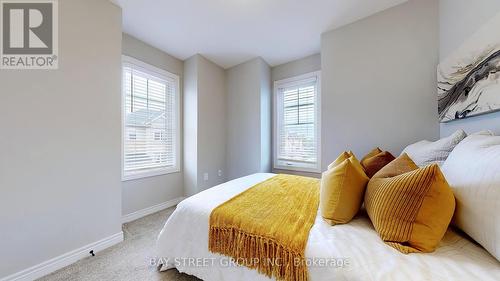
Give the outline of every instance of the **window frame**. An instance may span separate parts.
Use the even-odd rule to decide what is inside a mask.
[[[321,173],[321,71],[316,71],[292,77],[274,81],[273,90],[273,169],[280,170],[302,172]],[[292,86],[295,84],[300,84],[302,81],[311,79],[316,77],[316,88],[315,117],[316,117],[315,124],[316,150],[316,164],[314,168],[305,167],[298,165],[295,166],[291,165],[280,165],[278,162],[278,135],[278,110],[279,88]]]
[[[121,78],[121,161],[121,175],[122,181],[126,181],[164,175],[181,172],[180,164],[181,142],[181,117],[180,84],[180,78],[179,76],[129,56],[122,55]],[[175,159],[175,164],[173,167],[159,168],[151,168],[144,171],[139,171],[131,173],[125,173],[125,138],[129,136],[126,135],[126,112],[125,108],[126,104],[126,98],[124,88],[124,68],[127,66],[131,67],[152,76],[165,80],[173,80],[175,89],[175,99],[176,105],[174,106],[176,122],[175,121],[176,131],[176,136],[174,137],[175,145],[174,150],[176,154]]]

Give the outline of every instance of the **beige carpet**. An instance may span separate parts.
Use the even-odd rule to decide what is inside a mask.
[[[67,280],[86,280],[90,281],[101,280],[105,281],[110,280],[116,281],[149,280],[188,281],[195,281],[200,279],[181,273],[174,269],[163,272],[158,272],[155,267],[150,266],[150,258],[154,256],[154,250],[156,239],[166,220],[173,213],[174,207],[166,210],[156,213],[124,225],[123,230],[125,238],[124,242],[107,249],[101,252],[97,253],[95,257],[90,256],[71,265],[40,279],[44,281]]]

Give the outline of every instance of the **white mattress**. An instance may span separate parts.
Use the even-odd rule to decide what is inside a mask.
[[[440,246],[435,252],[428,254],[413,254],[405,255],[384,244],[378,236],[367,216],[360,215],[348,224],[332,226],[323,221],[318,212],[318,216],[310,232],[306,250],[306,259],[337,258],[348,261],[345,267],[328,267],[322,266],[308,267],[311,281],[333,280],[493,280],[500,280],[500,263],[486,251],[469,240],[450,230],[446,234]],[[232,265],[227,267],[227,257],[210,253],[208,249],[208,233],[210,212],[217,206],[255,184],[275,175],[260,173],[237,179],[206,190],[181,202],[166,223],[158,238],[157,245],[157,254],[166,265],[161,270],[175,267],[181,272],[193,275],[206,281],[232,280],[270,280],[269,278],[245,267]]]

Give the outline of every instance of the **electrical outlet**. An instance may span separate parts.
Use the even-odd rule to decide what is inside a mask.
[[[208,175],[209,177],[208,173],[204,173],[203,177],[204,179],[204,181],[208,181]]]
[[[222,175],[222,170],[219,169],[218,172],[218,176],[221,177]]]

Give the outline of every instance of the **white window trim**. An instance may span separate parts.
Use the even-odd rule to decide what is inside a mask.
[[[276,81],[274,82],[273,95],[273,168],[279,170],[283,170],[303,172],[321,173],[321,102],[321,71],[316,71],[301,75]],[[278,126],[277,108],[278,100],[278,89],[284,85],[290,85],[294,83],[298,83],[302,80],[308,79],[311,78],[317,78],[317,93],[315,109],[316,111],[316,127],[317,149],[317,160],[316,167],[312,168],[300,167],[278,165],[278,138],[277,140]]]
[[[122,131],[121,136],[121,175],[122,181],[126,181],[157,176],[180,172],[180,157],[181,149],[180,151],[181,143],[180,144],[181,127],[180,86],[180,80],[179,76],[141,61],[129,56],[122,55],[121,88],[121,121],[122,125],[121,127]],[[123,89],[123,67],[126,65],[131,65],[135,68],[150,75],[174,80],[174,84],[176,85],[176,100],[177,104],[176,108],[177,122],[177,128],[175,141],[176,141],[176,163],[175,167],[151,169],[141,172],[133,173],[125,175],[124,166],[124,148],[126,135],[125,134],[125,103],[126,101]]]

